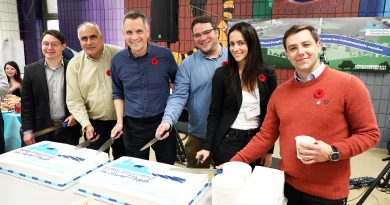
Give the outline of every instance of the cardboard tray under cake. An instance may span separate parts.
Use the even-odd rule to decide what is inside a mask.
[[[54,142],[44,141],[35,144],[17,149],[0,155],[0,171],[6,174],[49,187],[60,190],[64,190],[72,185],[82,177],[109,162],[107,153],[101,152],[99,153],[95,150],[85,148],[76,150],[75,146]]]

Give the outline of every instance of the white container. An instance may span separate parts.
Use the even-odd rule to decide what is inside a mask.
[[[314,144],[316,140],[315,139],[315,138],[308,136],[300,135],[295,137],[296,142],[297,158],[301,160],[302,158],[299,153],[298,150],[299,147],[300,149],[300,143],[304,142],[305,143],[312,143]]]
[[[244,182],[245,182],[252,172],[252,169],[250,165],[243,162],[235,161],[231,161],[233,162],[228,162],[223,164],[223,173],[235,175],[237,175],[243,178]]]
[[[212,205],[234,205],[235,200],[241,189],[244,185],[244,181],[243,181],[242,177],[236,174],[230,174],[222,173],[224,174],[219,174],[214,177],[212,181]]]

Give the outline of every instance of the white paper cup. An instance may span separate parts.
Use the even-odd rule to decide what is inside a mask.
[[[302,159],[302,158],[299,153],[298,150],[299,146],[300,148],[300,144],[301,142],[308,143],[312,143],[314,144],[316,140],[312,137],[308,136],[300,135],[295,137],[296,143],[297,157],[298,159]]]
[[[237,175],[243,178],[244,181],[247,181],[246,180],[252,172],[252,170],[251,166],[243,162],[235,161],[231,161],[233,162],[228,162],[223,164],[223,173],[234,175]]]

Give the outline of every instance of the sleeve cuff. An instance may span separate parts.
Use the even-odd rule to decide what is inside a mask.
[[[83,131],[84,130],[86,126],[91,125],[91,124],[89,120],[90,119],[85,119],[87,120],[82,120],[80,123],[82,127]]]

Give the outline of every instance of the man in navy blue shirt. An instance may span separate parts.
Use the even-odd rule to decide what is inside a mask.
[[[149,33],[147,20],[144,14],[136,11],[130,11],[125,15],[123,23],[124,29],[124,36],[128,47],[117,53],[111,60],[111,71],[113,96],[117,117],[117,122],[111,133],[111,137],[117,138],[123,133],[122,139],[124,144],[127,156],[135,157],[145,159],[149,159],[149,148],[143,151],[139,151],[145,144],[155,137],[155,131],[161,121],[169,94],[169,84],[174,81],[177,65],[170,50],[164,47],[148,43]],[[157,142],[152,147],[156,154],[157,161],[169,164],[173,164],[176,158],[176,139],[172,137]]]

